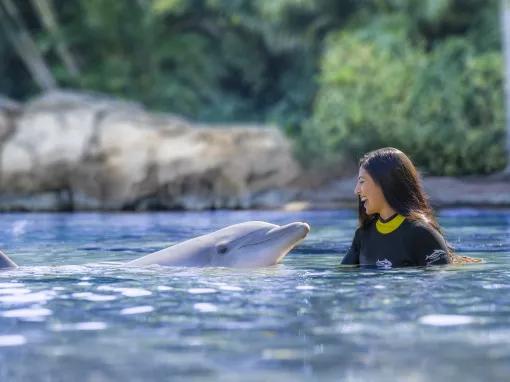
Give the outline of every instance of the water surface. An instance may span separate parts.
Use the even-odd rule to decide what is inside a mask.
[[[450,241],[460,253],[482,258],[485,263],[477,265],[398,269],[385,271],[342,268],[338,263],[350,244],[356,224],[355,215],[350,211],[288,213],[284,212],[126,213],[102,214],[1,214],[1,246],[21,267],[16,270],[0,272],[0,381],[145,381],[149,380],[244,381],[323,381],[327,380],[370,381],[507,380],[510,373],[510,211],[446,210],[441,212],[440,219]],[[310,222],[312,230],[308,238],[277,266],[252,270],[155,267],[124,269],[118,264],[188,238],[246,220],[262,220],[282,224],[298,220]]]

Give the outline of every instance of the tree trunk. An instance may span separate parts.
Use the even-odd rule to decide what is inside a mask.
[[[52,2],[51,0],[32,0],[33,5],[41,22],[50,35],[55,44],[57,53],[64,64],[68,73],[73,77],[77,77],[79,74],[79,69],[77,64],[69,50],[59,27]]]
[[[39,49],[31,37],[14,3],[10,0],[0,0],[0,24],[4,30],[13,47],[27,68],[33,79],[42,90],[49,90],[55,88],[57,84]]]

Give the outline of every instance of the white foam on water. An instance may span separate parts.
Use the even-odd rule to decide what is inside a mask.
[[[17,295],[0,296],[0,302],[15,304],[36,303],[42,303],[52,299],[56,294],[52,291],[47,291],[45,292],[29,293]]]
[[[439,314],[435,315],[428,315],[420,317],[419,321],[421,324],[435,326],[448,326],[465,325],[470,324],[475,322],[475,318],[470,316],[460,315],[444,315]]]
[[[3,317],[16,318],[28,318],[41,317],[48,316],[52,314],[52,311],[48,309],[42,308],[34,308],[32,309],[18,309],[6,311],[1,314]]]
[[[488,290],[495,289],[506,289],[510,288],[510,285],[508,284],[501,284],[493,283],[495,284],[483,285],[482,284],[482,288],[485,289],[490,289]]]
[[[1,336],[0,337],[0,347],[14,346],[18,346],[23,345],[27,342],[25,337],[21,335],[3,335]]]
[[[216,293],[217,291],[216,289],[210,288],[191,288],[187,290],[189,291],[188,292],[192,294],[203,294]]]
[[[195,309],[201,312],[214,312],[218,311],[218,309],[216,305],[209,303],[196,303],[193,305],[194,309]]]
[[[153,294],[149,291],[144,289],[138,288],[119,288],[118,291],[122,293],[122,295],[129,297],[147,296]]]
[[[155,309],[151,306],[139,306],[135,307],[125,308],[121,310],[120,314],[125,315],[139,314],[152,312]]]
[[[89,322],[82,322],[70,324],[55,324],[50,328],[54,331],[94,331],[103,330],[107,328],[107,324],[103,322],[96,322],[93,321]]]
[[[0,295],[18,295],[27,294],[31,292],[31,290],[26,288],[4,288],[0,289]]]
[[[0,288],[20,288],[25,286],[24,284],[20,283],[11,282],[8,282],[4,283],[0,283]]]

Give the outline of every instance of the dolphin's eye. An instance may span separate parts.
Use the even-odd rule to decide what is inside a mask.
[[[223,255],[227,253],[228,249],[228,247],[224,244],[219,244],[217,247],[217,253],[221,255]]]

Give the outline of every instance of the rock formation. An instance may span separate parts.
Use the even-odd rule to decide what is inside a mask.
[[[120,101],[99,95],[58,91],[45,94],[22,106],[0,98],[0,209],[55,210],[80,210],[245,208],[286,202],[285,193],[274,194],[298,175],[299,169],[292,156],[290,144],[276,128],[265,126],[225,126],[194,124],[177,116],[149,113],[139,104]]]

